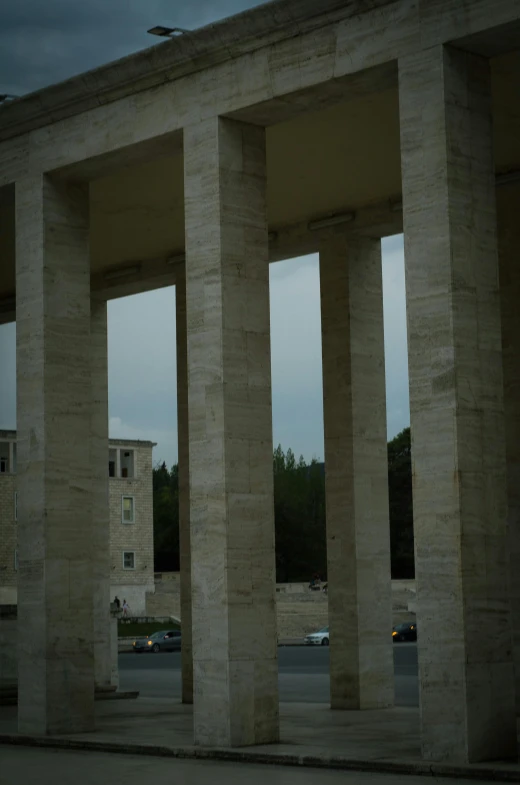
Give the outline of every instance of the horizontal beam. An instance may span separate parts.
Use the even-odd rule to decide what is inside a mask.
[[[399,198],[384,203],[358,209],[354,213],[346,208],[345,213],[349,218],[348,222],[336,224],[315,230],[309,229],[309,221],[303,221],[289,226],[273,228],[269,234],[269,262],[276,262],[318,252],[320,245],[324,239],[338,235],[357,236],[384,237],[402,232],[402,214]],[[184,264],[184,249],[177,249],[169,255],[140,260],[132,260],[117,266],[91,275],[91,290],[107,301],[175,285],[178,268]],[[15,294],[0,301],[0,325],[15,321]],[[324,219],[326,223],[330,216]]]

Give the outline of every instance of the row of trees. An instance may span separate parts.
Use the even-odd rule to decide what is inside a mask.
[[[324,465],[313,459],[308,465],[302,457],[297,461],[291,449],[285,452],[278,445],[273,456],[276,551],[277,578],[278,582],[307,580],[316,572],[326,577],[325,480]],[[388,444],[389,501],[392,573],[393,578],[409,578],[414,576],[413,547],[413,522],[410,429],[406,428]],[[155,571],[177,571],[179,566],[178,466],[174,465],[170,471],[164,463],[153,468]]]

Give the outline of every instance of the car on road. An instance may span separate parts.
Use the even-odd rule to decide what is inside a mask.
[[[321,630],[315,633],[310,634],[305,637],[305,645],[318,645],[329,646],[329,629],[330,628],[326,627]]]
[[[394,642],[415,641],[417,640],[417,626],[416,622],[407,622],[396,625],[393,629],[392,636]]]
[[[181,630],[162,630],[154,633],[142,639],[138,639],[133,642],[133,652],[147,652],[157,653],[161,651],[177,651],[181,649]]]

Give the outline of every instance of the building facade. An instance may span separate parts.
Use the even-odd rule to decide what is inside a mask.
[[[112,601],[116,595],[122,602],[126,598],[131,614],[144,614],[146,610],[146,592],[154,592],[153,549],[153,519],[152,442],[110,439],[109,444],[108,475],[110,522],[110,596]],[[18,563],[17,526],[18,497],[16,467],[16,431],[0,431],[0,604],[17,604]]]

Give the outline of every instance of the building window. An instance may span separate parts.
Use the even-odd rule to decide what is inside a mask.
[[[18,495],[16,491],[14,493],[14,520],[17,521],[17,511]]]
[[[128,524],[135,522],[135,512],[134,497],[130,496],[122,496],[122,522]]]
[[[128,570],[135,570],[135,552],[131,551],[123,551],[123,569]]]
[[[9,459],[10,455],[10,447],[9,442],[0,442],[0,473],[9,473],[10,471]]]
[[[111,448],[109,451],[109,460],[108,465],[109,477],[118,478],[133,479],[135,476],[135,465],[134,450],[129,450],[122,448]]]
[[[120,456],[121,478],[134,478],[134,450],[126,450],[122,449],[120,452]]]
[[[109,477],[117,477],[117,450],[113,449],[109,449]]]
[[[14,554],[14,570],[17,571],[18,571],[19,566],[18,557],[18,551],[19,550],[15,549]]]

